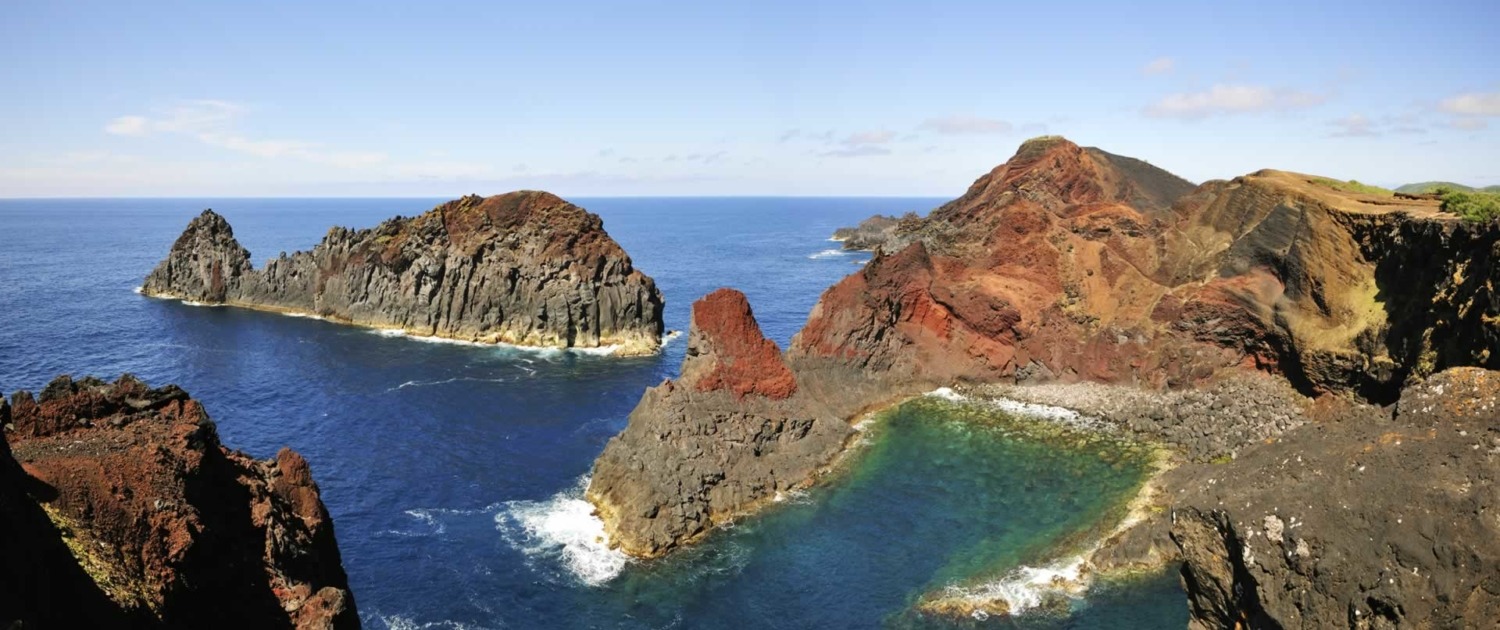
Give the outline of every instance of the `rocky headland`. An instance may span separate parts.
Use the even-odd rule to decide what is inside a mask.
[[[275,257],[257,271],[225,219],[208,209],[191,221],[165,258],[146,278],[141,292],[151,296],[310,315],[344,323],[468,341],[565,348],[612,348],[616,354],[649,354],[658,350],[663,329],[661,295],[652,279],[634,267],[627,253],[604,231],[600,217],[546,192],[521,191],[485,198],[470,196],[448,202],[416,217],[396,217],[364,231],[334,227],[313,250]]]
[[[872,261],[825,292],[786,352],[753,374],[728,369],[744,355],[723,352],[714,331],[741,329],[750,308],[694,308],[693,341],[680,378],[650,390],[596,463],[590,492],[613,543],[635,556],[657,556],[765,503],[775,492],[809,483],[847,448],[850,426],[869,411],[941,385],[1077,409],[1174,453],[1171,469],[1152,481],[1156,515],[1115,535],[1095,555],[1099,571],[1181,560],[1195,625],[1214,627],[1323,627],[1336,617],[1351,627],[1475,625],[1500,597],[1492,579],[1500,570],[1488,542],[1455,542],[1448,536],[1493,536],[1495,448],[1487,443],[1500,414],[1480,402],[1466,407],[1471,416],[1433,419],[1434,438],[1417,439],[1408,402],[1422,397],[1457,400],[1445,381],[1500,368],[1500,224],[1466,222],[1441,212],[1432,200],[1370,196],[1326,186],[1322,178],[1271,170],[1197,186],[1143,162],[1051,137],[1031,140],[962,195],[923,218],[880,224]],[[1290,537],[1271,550],[1285,560],[1246,569],[1243,541],[1273,513],[1299,516],[1296,528],[1283,519],[1282,533],[1307,539],[1305,557]],[[1361,528],[1397,506],[1451,490],[1452,497],[1424,505],[1429,525],[1406,544],[1396,530]],[[1375,566],[1414,568],[1436,584],[1375,594]],[[1352,461],[1414,452],[1432,448],[1370,476]],[[1423,544],[1443,547],[1415,564],[1407,557]],[[759,386],[760,375],[788,382],[796,388]],[[1381,451],[1387,433],[1407,450]],[[1309,467],[1292,475],[1288,461]]]
[[[200,404],[174,385],[154,389],[127,374],[114,382],[58,377],[35,396],[23,390],[0,402],[0,424],[6,428],[0,446],[0,554],[0,626],[29,628],[162,627],[355,628],[360,624],[341,561],[332,523],[304,458],[285,448],[272,460],[261,461],[220,445],[214,425]]]

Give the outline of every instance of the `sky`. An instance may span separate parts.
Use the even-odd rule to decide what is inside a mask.
[[[317,196],[453,196],[535,188],[566,195],[783,195],[958,196],[976,178],[1007,159],[1025,138],[1049,134],[1148,161],[1196,182],[1279,168],[1385,185],[1431,180],[1500,185],[1500,2],[1022,2],[396,2],[93,2],[9,0],[0,5],[0,197]]]

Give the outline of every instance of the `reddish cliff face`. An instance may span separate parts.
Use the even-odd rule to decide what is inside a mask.
[[[795,377],[782,358],[782,353],[775,343],[764,337],[744,294],[724,287],[700,299],[693,305],[688,354],[681,382],[701,391],[726,390],[741,399],[752,394],[780,400],[791,396],[797,389]]]
[[[304,458],[284,448],[273,461],[260,461],[220,446],[214,426],[200,404],[174,385],[155,390],[127,375],[112,384],[92,379],[76,381],[60,376],[35,397],[24,391],[13,396],[7,436],[9,452],[0,453],[1,499],[5,506],[0,543],[7,561],[0,564],[9,586],[0,598],[0,617],[42,627],[121,626],[209,627],[225,625],[310,628],[357,627],[359,623],[329,518]]]
[[[1028,142],[1006,163],[978,180],[966,194],[891,236],[871,264],[827,291],[788,351],[791,362],[820,357],[896,379],[1010,379],[1125,381],[1160,387],[1190,385],[1225,367],[1255,367],[1283,374],[1305,392],[1351,391],[1380,402],[1392,400],[1406,381],[1452,365],[1500,366],[1500,301],[1493,287],[1500,276],[1500,227],[1466,224],[1438,212],[1433,201],[1356,195],[1320,185],[1317,178],[1272,170],[1192,188],[1187,182],[1139,161],[1048,137]]]

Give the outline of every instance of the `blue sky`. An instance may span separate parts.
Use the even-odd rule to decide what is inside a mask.
[[[748,3],[239,2],[7,2],[0,11],[0,196],[449,196],[538,187],[566,195],[957,195],[1030,136],[1052,134],[1150,161],[1197,182],[1272,167],[1390,185],[1432,179],[1500,185],[1500,2],[1163,2],[1144,7],[1112,2]]]

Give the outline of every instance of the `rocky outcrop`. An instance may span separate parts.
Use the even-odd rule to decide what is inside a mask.
[[[612,438],[594,465],[586,495],[603,518],[611,544],[634,556],[654,557],[697,539],[714,528],[784,492],[805,486],[842,451],[853,432],[847,420],[859,403],[876,397],[875,384],[843,379],[818,369],[792,370],[774,343],[764,338],[743,293],[722,288],[694,303],[688,350],[679,377],[647,390],[621,434]]]
[[[175,386],[153,389],[126,374],[114,383],[58,377],[37,396],[24,391],[15,393],[8,408],[0,401],[0,418],[7,425],[5,447],[0,453],[0,567],[6,587],[0,590],[0,623],[19,623],[24,627],[187,627],[348,628],[360,625],[329,517],[303,457],[285,448],[273,460],[261,461],[219,445],[215,427],[199,403]]]
[[[835,456],[842,440],[819,439],[768,474],[752,456],[766,440],[783,440],[786,419],[813,420],[836,436],[864,410],[937,385],[1095,381],[1155,389],[1204,386],[1235,370],[1252,369],[1283,376],[1303,396],[1352,394],[1383,405],[1395,400],[1402,386],[1452,366],[1500,367],[1499,224],[1467,224],[1444,214],[1430,201],[1367,196],[1327,186],[1321,178],[1271,170],[1195,186],[1144,162],[1047,136],[1025,142],[1011,159],[977,180],[964,195],[923,217],[899,222],[863,268],[825,291],[781,360],[755,369],[779,384],[784,364],[796,389],[783,399],[751,392],[782,392],[742,373],[723,381],[740,384],[745,393],[695,387],[702,375],[727,372],[691,352],[680,381],[651,389],[596,465],[592,496],[614,540],[632,554],[655,555],[698,536],[723,520],[753,508],[777,489],[800,485]],[[1182,395],[1177,408],[1115,418],[1133,432],[1152,435],[1201,462],[1227,458],[1305,422],[1290,396],[1256,385],[1242,391],[1279,400],[1225,421],[1215,395]],[[1362,426],[1371,414],[1365,406],[1336,414]]]
[[[147,277],[141,292],[154,296],[306,314],[357,325],[405,330],[413,334],[483,342],[556,347],[616,347],[619,354],[655,353],[663,331],[662,298],[652,279],[633,267],[628,254],[604,232],[601,218],[546,192],[522,191],[485,198],[471,196],[448,202],[414,218],[397,217],[365,231],[334,227],[313,250],[277,257],[257,271],[225,220],[208,209],[191,221],[168,255]]]
[[[1171,535],[1181,550],[1183,579],[1195,628],[1461,628],[1484,627],[1500,617],[1500,501],[1500,373],[1462,367],[1442,373],[1404,393],[1393,422],[1313,423],[1296,429],[1228,464],[1208,468],[1193,479],[1172,512]]]
[[[832,239],[842,243],[842,249],[853,251],[874,251],[881,250],[896,237],[903,223],[910,225],[921,220],[915,213],[909,213],[902,217],[875,215],[864,220],[856,226],[839,228],[834,232]]]

